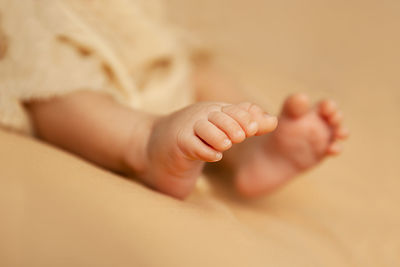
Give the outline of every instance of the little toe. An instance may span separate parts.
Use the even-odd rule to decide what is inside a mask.
[[[240,125],[230,116],[223,112],[219,112],[217,111],[209,114],[208,120],[225,133],[233,143],[239,143],[244,141],[246,137],[246,134]]]
[[[290,96],[286,100],[283,107],[282,114],[290,117],[297,118],[304,115],[305,114],[310,110],[310,101],[307,95],[305,94],[298,93]]]
[[[341,140],[348,138],[349,134],[350,134],[348,129],[342,126],[339,126],[339,127],[335,129],[334,135],[336,139],[343,139]]]
[[[224,151],[228,149],[232,146],[232,143],[228,136],[216,126],[214,124],[207,120],[200,120],[195,124],[194,128],[195,134],[199,137],[207,144],[213,148],[218,151]]]
[[[258,129],[258,125],[257,122],[253,119],[251,114],[243,109],[236,105],[230,105],[225,107],[224,108],[223,106],[222,111],[231,117],[239,124],[246,134],[247,137],[253,136],[257,133]]]
[[[328,120],[327,118],[329,124],[334,127],[338,127],[342,122],[343,120],[343,116],[342,112],[338,111],[333,113],[328,117]]]
[[[342,151],[342,146],[337,142],[333,142],[335,143],[330,144],[327,150],[327,154],[330,155],[337,155],[341,153]]]
[[[191,146],[192,150],[193,158],[196,159],[202,160],[208,162],[216,162],[222,159],[223,155],[221,152],[215,150],[209,146],[204,143],[201,139],[195,136],[191,142],[192,142]]]
[[[321,115],[325,118],[329,118],[330,117],[335,113],[337,112],[337,105],[335,101],[331,100],[324,100],[319,103],[318,107],[320,115]]]

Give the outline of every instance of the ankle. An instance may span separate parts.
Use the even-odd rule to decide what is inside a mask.
[[[143,114],[143,119],[138,122],[134,125],[132,127],[129,139],[122,154],[122,162],[124,167],[123,172],[129,175],[133,173],[138,174],[145,173],[149,167],[148,150],[149,140],[155,124],[160,118],[160,116],[152,114]]]

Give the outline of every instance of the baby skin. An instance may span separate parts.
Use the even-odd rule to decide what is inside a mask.
[[[252,197],[267,194],[278,188],[294,177],[318,164],[329,155],[337,155],[342,151],[339,142],[348,136],[348,130],[342,126],[342,114],[333,101],[329,100],[320,102],[312,108],[307,96],[303,94],[297,94],[290,97],[285,101],[280,115],[277,129],[268,135],[250,140],[238,147],[228,161],[234,167],[236,188],[244,196]]]
[[[168,115],[161,116],[150,114],[124,107],[107,96],[92,92],[83,91],[47,101],[33,102],[27,104],[38,136],[43,139],[108,169],[129,175],[133,174],[146,184],[153,188],[176,198],[183,199],[191,193],[206,162],[222,161],[225,165],[233,170],[235,183],[238,192],[247,197],[254,197],[270,193],[300,173],[313,167],[327,156],[338,154],[340,150],[339,141],[347,137],[347,131],[342,125],[342,115],[333,101],[323,101],[312,107],[306,95],[301,94],[293,95],[286,100],[279,118],[269,115],[259,106],[246,102],[238,104],[230,104],[222,102],[199,102]]]
[[[277,118],[266,113],[257,105],[245,102],[235,105],[220,103],[197,103],[167,116],[156,119],[147,146],[147,159],[143,164],[139,175],[145,182],[158,190],[178,198],[183,198],[191,192],[202,169],[205,162],[214,162],[222,160],[224,151],[228,156],[226,165],[234,166],[236,187],[241,194],[248,197],[253,197],[268,193],[277,188],[300,173],[316,165],[328,155],[333,155],[341,152],[337,141],[346,137],[348,132],[341,126],[342,117],[333,101],[324,101],[318,104],[315,108],[311,108],[307,96],[299,94],[289,97],[284,105],[282,113],[279,119],[279,127]],[[240,145],[229,153],[229,149],[248,138],[253,136],[259,136]],[[130,152],[126,162],[134,162],[138,160]]]

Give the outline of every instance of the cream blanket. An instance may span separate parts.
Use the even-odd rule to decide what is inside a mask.
[[[0,124],[27,133],[32,131],[29,120],[23,108],[23,102],[33,99],[44,99],[65,94],[77,90],[91,90],[110,94],[122,103],[134,108],[156,112],[167,112],[184,106],[192,101],[192,90],[188,81],[190,69],[188,59],[188,50],[178,32],[164,20],[160,3],[153,1],[130,0],[96,1],[74,0],[0,0],[1,29],[0,82]]]

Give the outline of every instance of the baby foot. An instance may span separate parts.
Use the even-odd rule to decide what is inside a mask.
[[[275,117],[267,115],[257,105],[249,105],[249,109],[244,109],[239,105],[233,105],[222,103],[197,103],[155,121],[147,144],[145,164],[137,171],[138,175],[147,184],[162,192],[178,198],[184,198],[192,191],[205,162],[215,162],[221,160],[223,156],[222,152],[230,149],[233,143],[240,143],[248,137],[268,133],[276,128],[277,121]]]
[[[338,109],[335,103],[329,100],[320,102],[315,108],[310,109],[310,101],[306,95],[298,94],[292,96],[287,99],[284,105],[277,129],[269,135],[258,139],[243,145],[243,147],[240,152],[241,156],[236,162],[237,169],[235,183],[239,192],[246,196],[256,196],[267,193],[277,188],[298,174],[318,164],[328,155],[335,155],[341,152],[339,141],[347,137],[349,132],[342,126],[342,114]]]

